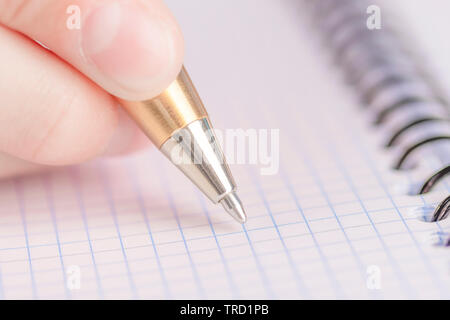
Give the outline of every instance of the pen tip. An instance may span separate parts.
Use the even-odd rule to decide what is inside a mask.
[[[247,217],[242,205],[242,204],[239,198],[236,194],[235,192],[232,192],[228,194],[220,201],[226,211],[237,221],[242,224],[243,224],[247,221]]]

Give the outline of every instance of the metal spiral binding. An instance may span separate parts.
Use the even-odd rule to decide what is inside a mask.
[[[303,0],[310,9],[314,26],[318,29],[331,53],[333,60],[340,68],[346,81],[355,91],[364,107],[370,115],[374,126],[383,127],[388,134],[385,141],[384,147],[391,150],[397,159],[392,168],[399,170],[412,168],[431,155],[439,160],[439,164],[429,168],[429,174],[415,194],[422,194],[430,191],[450,173],[450,110],[446,99],[431,76],[422,67],[408,45],[392,24],[384,18],[381,29],[369,30],[366,23],[368,16],[366,10],[373,3],[363,0]],[[450,213],[450,195],[434,208],[432,222],[446,218]]]

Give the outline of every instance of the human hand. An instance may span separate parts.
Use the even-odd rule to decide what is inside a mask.
[[[183,57],[183,40],[178,25],[162,0],[0,0],[0,178],[37,170],[43,166],[76,164],[100,155],[109,155],[126,153],[142,146],[144,139],[137,128],[120,108],[113,96],[129,100],[142,100],[152,98],[165,89],[176,77],[181,68]],[[49,50],[42,47],[32,39],[44,44]],[[79,11],[80,22],[67,19],[76,19]]]

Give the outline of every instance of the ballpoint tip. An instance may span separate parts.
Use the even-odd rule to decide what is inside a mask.
[[[236,194],[235,192],[232,192],[228,194],[220,201],[226,211],[237,221],[242,224],[243,224],[247,221],[247,217],[242,205],[242,204],[239,198]]]

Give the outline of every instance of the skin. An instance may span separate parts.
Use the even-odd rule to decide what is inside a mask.
[[[183,38],[175,19],[161,0],[0,0],[0,106],[0,178],[23,174],[50,166],[59,166],[76,164],[99,156],[125,154],[141,148],[148,144],[147,140],[122,110],[114,97],[132,100],[150,99],[162,92],[176,77],[181,68],[183,59]],[[67,13],[68,6],[76,5],[80,8],[81,28],[68,27],[67,22],[74,12]],[[45,45],[47,49],[33,40]]]

